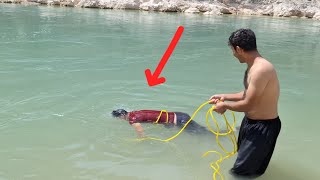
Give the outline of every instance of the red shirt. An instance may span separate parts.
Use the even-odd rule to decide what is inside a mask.
[[[129,123],[131,124],[141,122],[141,123],[145,123],[156,122],[159,116],[161,111],[153,110],[141,110],[137,111],[133,111],[129,113]],[[159,123],[166,123],[167,121],[167,114],[166,112],[162,112],[161,117],[158,122]],[[168,123],[174,123],[174,113],[172,112],[168,112]]]

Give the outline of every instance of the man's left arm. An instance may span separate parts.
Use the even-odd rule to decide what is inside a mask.
[[[222,102],[225,109],[228,109],[233,111],[242,112],[246,112],[250,111],[252,107],[254,107],[259,100],[260,98],[263,94],[265,88],[268,83],[271,76],[270,70],[262,67],[261,68],[252,73],[246,94],[243,100],[242,100],[235,102]]]

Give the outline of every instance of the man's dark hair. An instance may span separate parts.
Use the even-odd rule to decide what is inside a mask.
[[[113,117],[120,117],[122,115],[127,115],[128,113],[126,110],[122,109],[118,109],[113,111],[111,112],[113,113],[111,113]]]
[[[250,51],[255,50],[257,49],[255,33],[250,29],[238,29],[238,30],[234,32],[230,35],[228,44],[232,46],[235,50],[236,46],[238,46],[244,50],[245,51]]]

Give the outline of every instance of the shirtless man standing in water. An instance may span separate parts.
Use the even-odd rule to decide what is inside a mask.
[[[229,38],[229,44],[234,56],[238,59],[240,63],[247,63],[247,69],[244,76],[244,91],[233,94],[221,94],[215,95],[210,98],[212,104],[216,104],[215,111],[222,114],[227,110],[230,110],[238,112],[244,112],[244,117],[240,129],[238,139],[238,155],[231,172],[232,174],[244,176],[259,176],[265,173],[272,156],[281,127],[281,122],[278,113],[278,101],[280,92],[279,83],[276,72],[273,65],[259,54],[256,43],[256,38],[254,32],[249,29],[239,29],[231,34]]]

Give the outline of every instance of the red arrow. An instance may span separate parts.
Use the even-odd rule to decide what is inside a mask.
[[[153,86],[164,83],[167,80],[163,77],[158,78],[168,60],[175,48],[183,32],[184,28],[183,26],[179,26],[173,38],[161,60],[158,65],[154,73],[152,74],[150,69],[146,69],[145,72],[146,78],[149,86]]]

